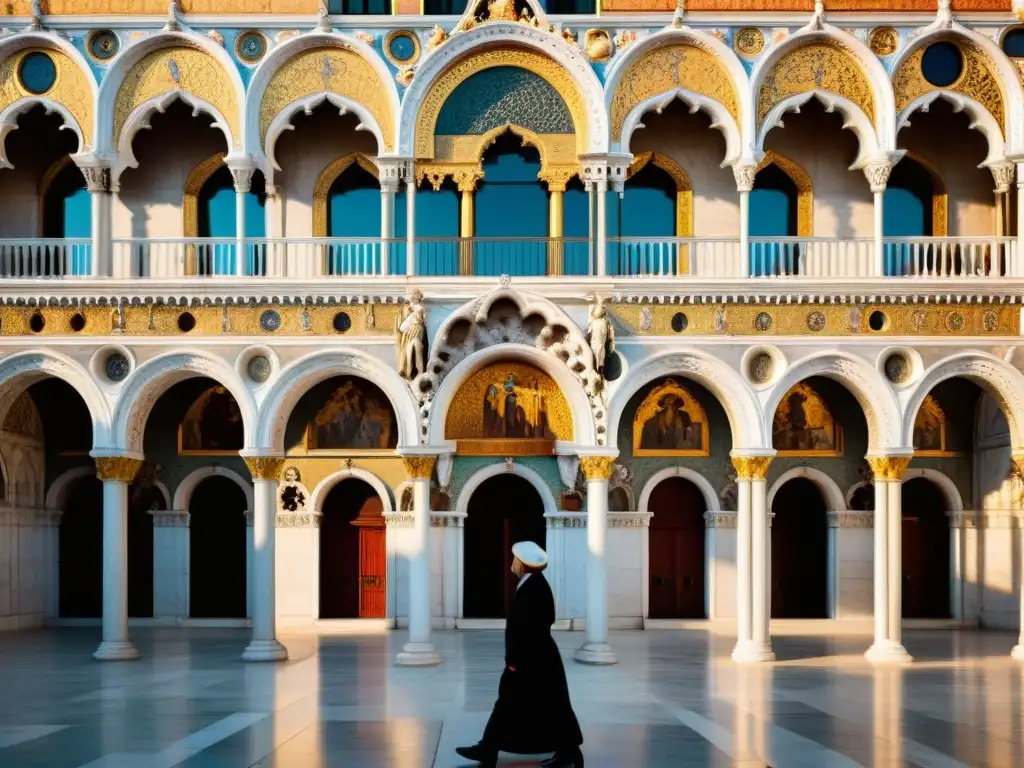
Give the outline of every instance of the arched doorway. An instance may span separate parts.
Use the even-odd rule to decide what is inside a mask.
[[[103,495],[102,482],[93,475],[76,480],[68,490],[66,508],[61,518],[59,533],[59,615],[63,618],[99,618],[102,614],[102,519]]]
[[[319,615],[320,619],[383,618],[386,614],[386,531],[381,498],[370,484],[362,480],[351,478],[338,483],[328,494],[323,504],[319,543],[320,570]]]
[[[783,484],[776,494],[772,506],[773,518],[771,532],[771,618],[806,619],[828,618],[828,525],[826,504],[817,484],[805,478],[795,478]]]
[[[190,570],[190,616],[194,618],[245,618],[247,614],[246,605],[246,494],[238,484],[229,478],[214,475],[203,479],[194,490],[189,506]]]
[[[505,618],[515,592],[516,582],[510,571],[512,561],[511,546],[518,541],[531,541],[546,547],[546,524],[543,501],[535,488],[524,478],[509,473],[488,478],[474,491],[469,502],[464,531],[463,615],[467,618]]]
[[[694,483],[681,477],[672,477],[660,482],[651,494],[647,509],[652,513],[649,532],[649,617],[655,619],[682,618],[706,618],[705,585],[706,559],[704,514],[706,507],[704,496]]]
[[[950,619],[950,535],[944,495],[938,486],[925,478],[916,478],[902,483],[902,612],[904,618]]]
[[[154,558],[153,511],[166,509],[166,501],[160,489],[156,485],[138,481],[130,486],[127,527],[127,609],[129,617],[152,617],[154,613]]]

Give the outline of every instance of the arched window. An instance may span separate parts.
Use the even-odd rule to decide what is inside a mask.
[[[186,183],[183,230],[186,237],[212,238],[221,242],[204,243],[195,249],[195,265],[194,272],[207,275],[235,275],[236,244],[230,241],[236,239],[236,195],[232,174],[220,157],[213,157],[198,166]],[[253,176],[249,192],[246,197],[246,211],[245,238],[250,239],[264,238],[266,233],[265,200],[265,183],[261,173]],[[263,265],[256,263],[257,248],[251,244],[247,249],[246,274],[263,273]]]
[[[577,242],[568,242],[564,244],[563,275],[589,275],[591,270],[590,259],[590,199],[579,177],[573,177],[568,183],[563,196],[563,233],[567,240],[577,240]]]
[[[69,156],[64,156],[53,165],[44,176],[40,187],[42,203],[42,237],[49,239],[87,240],[91,237],[91,199],[82,172],[71,160]],[[72,244],[63,251],[67,262],[64,268],[71,275],[89,275],[91,246],[84,244]]]
[[[335,242],[327,243],[323,252],[326,273],[334,275],[380,273],[380,251],[377,242],[381,235],[381,193],[376,167],[373,162],[359,153],[345,156],[334,161],[322,172],[314,187],[314,236],[336,238]]]
[[[685,263],[676,263],[676,256],[686,256],[664,245],[663,240],[689,235],[689,197],[684,201],[682,197],[691,194],[685,172],[668,157],[647,153],[638,157],[627,178],[622,195],[610,191],[608,202],[608,235],[621,240],[609,244],[608,266],[610,274],[677,274],[686,269]]]
[[[757,173],[749,204],[750,272],[752,276],[783,274],[800,274],[802,270],[802,245],[789,238],[812,236],[813,226],[813,192],[810,178],[803,168],[769,149],[764,158]]]
[[[936,169],[923,158],[908,152],[892,169],[884,195],[883,222],[883,236],[897,240],[885,244],[885,274],[890,275],[910,274],[913,252],[921,237],[943,236],[947,235],[947,196],[945,186]]]

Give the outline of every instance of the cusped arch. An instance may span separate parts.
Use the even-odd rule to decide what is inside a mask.
[[[297,360],[284,369],[272,384],[261,401],[255,433],[255,443],[257,450],[283,455],[285,428],[292,412],[301,397],[314,386],[332,377],[348,375],[366,379],[384,392],[396,416],[399,447],[418,445],[417,409],[407,383],[399,377],[396,371],[376,359],[356,350],[341,348],[307,355]]]
[[[814,197],[813,182],[809,173],[801,165],[773,150],[767,150],[757,166],[757,173],[770,165],[774,165],[792,181],[797,191],[797,235],[801,237],[813,237],[814,217]]]
[[[610,144],[612,151],[629,152],[633,132],[642,126],[642,116],[653,109],[659,111],[679,97],[694,111],[703,110],[712,117],[712,127],[722,131],[727,147],[723,166],[732,163],[742,152],[741,135],[745,115],[751,111],[747,73],[734,52],[717,38],[692,29],[668,29],[648,36],[630,46],[625,53],[613,60],[606,75],[605,98],[610,121]]]
[[[512,462],[511,466],[504,462],[500,462],[483,467],[470,476],[459,491],[456,506],[456,517],[463,519],[468,514],[470,502],[473,494],[483,483],[492,478],[501,475],[510,474],[524,479],[536,490],[542,501],[545,517],[557,515],[558,509],[551,489],[544,480],[535,470],[518,462]]]
[[[383,514],[393,513],[395,506],[392,501],[391,493],[386,483],[374,473],[364,469],[353,467],[340,470],[329,475],[319,482],[313,491],[309,508],[316,514],[321,514],[324,501],[332,489],[345,480],[355,479],[363,481],[372,487],[381,500],[383,507]]]
[[[320,173],[313,187],[313,220],[312,233],[314,237],[328,237],[328,223],[329,193],[335,181],[348,169],[353,165],[357,165],[365,171],[379,180],[379,173],[377,165],[365,155],[357,152],[348,154],[333,161]]]
[[[1024,452],[1024,375],[1008,362],[987,353],[972,351],[954,355],[939,361],[930,367],[910,393],[903,412],[902,425],[903,444],[910,447],[913,443],[913,430],[917,414],[925,398],[939,383],[952,378],[964,378],[975,383],[993,397],[1007,419],[1011,445],[1014,452]]]
[[[983,104],[971,97],[955,91],[936,89],[922,94],[906,105],[897,116],[896,130],[897,134],[904,128],[910,126],[913,114],[917,112],[928,112],[932,104],[940,100],[946,101],[953,105],[955,112],[965,112],[970,118],[969,129],[977,130],[985,136],[988,151],[983,166],[1002,160],[1005,155],[1005,142],[1003,128],[996,116]]]
[[[134,371],[124,385],[114,410],[112,439],[115,447],[128,455],[142,456],[145,425],[156,402],[172,385],[191,378],[204,377],[212,379],[229,391],[235,399],[242,417],[244,433],[244,448],[251,448],[256,420],[256,408],[252,396],[233,367],[221,359],[197,353],[171,352],[153,358]]]
[[[642,489],[637,505],[637,511],[641,513],[649,513],[649,504],[651,496],[658,485],[665,480],[678,477],[693,483],[700,491],[704,499],[707,512],[717,512],[721,511],[719,496],[709,481],[701,474],[689,468],[680,466],[675,466],[662,469],[651,476]]]
[[[831,512],[844,511],[848,508],[847,501],[836,481],[823,471],[810,467],[795,467],[783,473],[773,484],[767,495],[767,506],[770,511],[775,497],[784,484],[792,480],[803,478],[812,482],[818,489],[826,505],[826,510]]]
[[[831,379],[844,386],[854,397],[862,408],[868,426],[868,450],[878,452],[901,448],[911,443],[904,443],[900,428],[901,421],[899,408],[893,391],[882,379],[877,370],[864,359],[846,353],[820,352],[805,357],[791,365],[772,389],[768,391],[762,412],[763,420],[762,427],[770,438],[776,412],[782,400],[793,386],[810,377],[819,376]]]
[[[902,479],[904,483],[916,479],[923,479],[929,481],[939,488],[947,505],[946,512],[964,512],[964,507],[961,493],[951,478],[943,472],[928,468],[915,468],[911,467],[905,471]]]
[[[4,423],[10,408],[15,402],[32,384],[50,377],[59,378],[75,389],[83,400],[90,414],[93,432],[93,448],[101,450],[109,446],[111,431],[111,412],[107,401],[96,382],[87,370],[77,362],[67,356],[48,350],[16,353],[0,361],[0,424]]]
[[[649,357],[633,368],[612,393],[608,409],[608,446],[615,447],[618,439],[619,425],[630,400],[641,388],[654,381],[669,376],[675,376],[693,380],[710,391],[716,398],[726,413],[732,434],[733,448],[744,450],[764,449],[765,434],[759,415],[759,409],[752,390],[739,374],[723,361],[693,347]]]
[[[227,467],[216,465],[211,465],[198,468],[182,479],[175,490],[172,509],[179,511],[188,511],[192,497],[197,487],[205,480],[211,477],[223,477],[232,481],[245,493],[247,506],[247,510],[254,510],[254,487],[251,479],[243,477],[240,473]]]
[[[518,67],[534,72],[552,85],[565,101],[572,116],[575,130],[577,154],[606,152],[608,145],[608,123],[604,105],[604,91],[590,63],[578,47],[566,45],[562,40],[544,30],[516,23],[492,22],[455,35],[428,55],[419,67],[402,101],[398,141],[399,155],[427,159],[434,156],[434,129],[443,104],[458,85],[477,72],[500,66]]]
[[[627,181],[646,166],[651,165],[665,171],[672,179],[676,186],[676,227],[675,236],[680,237],[691,237],[693,233],[693,188],[689,175],[672,157],[656,152],[651,151],[636,155],[627,172]]]

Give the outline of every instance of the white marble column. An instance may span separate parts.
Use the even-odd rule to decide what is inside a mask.
[[[1012,658],[1024,662],[1024,569],[1022,567],[1020,575],[1021,582],[1019,598],[1020,602],[1020,625],[1018,641],[1011,652]],[[1018,477],[1024,477],[1024,453],[1012,455],[1011,459],[1017,470]],[[1024,552],[1024,518],[1017,509],[1017,524],[1021,541],[1021,551]],[[1024,225],[1024,218],[1018,220],[1018,226]],[[1022,190],[1018,186],[1019,195]]]
[[[110,168],[101,166],[81,166],[91,200],[91,256],[89,274],[93,277],[112,277],[113,262],[112,257],[112,202]],[[72,272],[68,264],[68,272]]]
[[[235,272],[236,276],[248,276],[246,244],[246,203],[255,169],[247,166],[237,166],[230,169],[232,174],[236,196],[235,216],[236,238],[236,253]],[[258,271],[254,265],[254,273]]]
[[[244,457],[253,479],[254,487],[252,589],[252,639],[241,657],[246,661],[278,661],[287,659],[287,650],[276,639],[276,589],[275,566],[276,498],[278,479],[283,459],[271,457]]]
[[[139,659],[139,653],[128,637],[127,605],[127,518],[128,510],[127,495],[128,485],[140,469],[142,460],[123,457],[97,457],[96,462],[98,478],[103,481],[103,584],[102,607],[102,641],[94,654],[94,659],[106,661]]]
[[[770,553],[769,516],[767,505],[766,475],[772,459],[772,455],[732,455],[732,461],[737,473],[738,502],[737,521],[737,643],[732,654],[733,660],[739,662],[755,662],[772,661],[775,657],[770,640]]]
[[[733,166],[733,173],[740,199],[740,210],[739,214],[740,220],[740,276],[746,278],[750,277],[750,250],[749,227],[750,219],[749,208],[750,194],[753,189],[757,167],[751,164],[740,164]]]
[[[606,180],[602,179],[596,182],[596,234],[595,238],[597,254],[596,267],[596,276],[607,276],[607,199],[608,185]]]
[[[580,461],[580,467],[586,479],[587,525],[586,616],[585,643],[576,653],[576,660],[584,663],[605,665],[614,664],[617,660],[608,642],[607,534],[609,481],[615,460],[615,456],[583,456]],[[606,184],[600,182],[598,187],[599,201],[603,199]]]
[[[906,662],[912,660],[902,644],[902,514],[901,507],[902,477],[911,460],[911,456],[869,456],[867,459],[874,475],[875,494],[874,553],[874,643],[865,655],[871,662]]]
[[[380,257],[380,275],[388,275],[390,271],[389,257],[392,250],[392,241],[394,237],[395,222],[394,215],[394,200],[398,185],[397,181],[382,178],[380,182],[381,186],[381,234]]]
[[[1011,266],[1008,271],[1011,276],[1024,276],[1024,163],[1017,163],[1017,229],[1016,252]]]
[[[874,198],[874,228],[873,275],[877,277],[885,277],[884,226],[884,195],[891,170],[891,165],[888,159],[871,162],[863,169]]]
[[[416,178],[415,165],[413,161],[408,161],[403,171],[406,188],[406,197],[407,203],[406,210],[407,230],[406,275],[411,277],[416,274],[416,262],[415,211],[416,189],[417,183]]]
[[[156,510],[152,512],[153,524],[154,618],[160,619],[185,617],[189,616],[190,532],[189,527],[190,515],[187,510]]]
[[[408,545],[409,603],[409,640],[397,657],[397,664],[407,666],[429,666],[441,663],[442,657],[434,648],[431,641],[431,594],[430,571],[430,483],[437,456],[419,455],[415,456],[403,456],[403,463],[411,484],[413,493],[413,529]]]

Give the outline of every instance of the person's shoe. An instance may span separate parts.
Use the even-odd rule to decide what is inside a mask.
[[[477,762],[486,768],[493,768],[497,762],[497,752],[491,749],[481,742],[469,747],[457,747],[455,751],[459,756],[469,760]]]
[[[556,752],[554,756],[546,760],[541,763],[541,768],[584,768],[584,759],[581,751],[578,748],[573,750]]]

